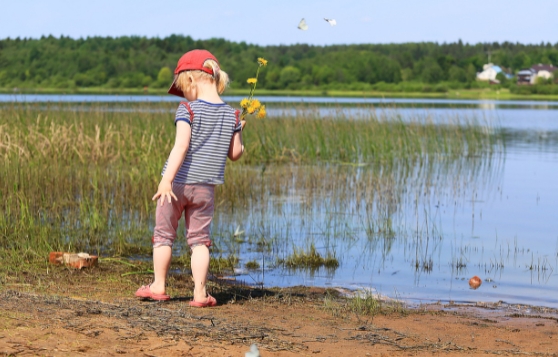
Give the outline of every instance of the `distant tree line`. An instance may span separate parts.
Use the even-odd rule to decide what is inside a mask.
[[[167,87],[172,80],[174,66],[182,53],[195,48],[205,48],[214,53],[232,79],[231,88],[249,88],[246,79],[254,75],[258,57],[265,57],[270,63],[260,77],[259,87],[270,89],[318,89],[405,91],[446,91],[453,88],[471,88],[488,85],[476,81],[476,75],[489,60],[513,74],[534,64],[558,64],[558,44],[483,43],[466,44],[461,41],[453,43],[416,43],[315,46],[303,44],[284,46],[262,46],[232,42],[222,39],[195,40],[188,36],[173,35],[165,38],[123,37],[92,37],[76,39],[63,36],[56,38],[51,36],[34,39],[21,38],[0,40],[0,88],[56,88],[99,87],[110,88]],[[513,86],[514,81],[502,78],[502,86]]]

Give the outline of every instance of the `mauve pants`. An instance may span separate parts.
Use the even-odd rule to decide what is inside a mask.
[[[213,217],[214,207],[214,185],[206,184],[181,184],[173,183],[173,193],[178,197],[169,204],[167,199],[165,199],[163,205],[160,204],[160,198],[157,202],[156,215],[156,223],[152,240],[153,247],[164,246],[172,246],[177,235],[178,222],[184,212],[187,244],[191,247],[198,245],[202,245],[211,246],[210,233],[210,225]]]

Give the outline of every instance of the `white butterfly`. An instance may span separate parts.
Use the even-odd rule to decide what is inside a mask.
[[[336,21],[337,20],[333,19],[324,18],[324,20],[328,22],[331,26],[335,26],[336,25]]]
[[[303,17],[302,20],[299,22],[298,29],[303,30],[304,30],[304,31],[308,29],[308,25],[307,25],[305,20]]]

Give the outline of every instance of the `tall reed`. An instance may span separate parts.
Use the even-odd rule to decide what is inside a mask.
[[[298,111],[292,114],[269,120],[251,121],[244,134],[248,154],[243,161],[247,164],[276,163],[312,163],[318,161],[354,163],[361,162],[379,162],[386,164],[398,159],[426,159],[432,155],[459,156],[471,156],[487,150],[492,150],[496,136],[486,132],[485,127],[477,126],[474,120],[449,121],[443,124],[435,124],[419,118],[415,121],[405,122],[395,114],[388,118],[378,117],[372,109],[369,115],[357,117],[350,117],[340,110],[336,115],[320,116],[319,112],[306,109]]]

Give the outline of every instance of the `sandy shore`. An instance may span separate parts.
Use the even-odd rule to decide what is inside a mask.
[[[187,273],[171,276],[168,293],[173,297],[169,302],[153,302],[136,299],[132,295],[138,285],[150,279],[148,275],[125,275],[115,267],[100,267],[81,271],[58,267],[44,272],[23,272],[3,277],[0,293],[0,355],[77,356],[243,356],[255,342],[262,356],[457,356],[463,355],[558,356],[558,311],[551,309],[500,304],[452,305],[432,304],[411,308],[391,308],[386,305],[374,315],[352,312],[346,298],[334,295],[331,290],[304,287],[265,290],[211,283],[211,293],[221,302],[217,307],[203,309],[189,307],[191,282]]]

